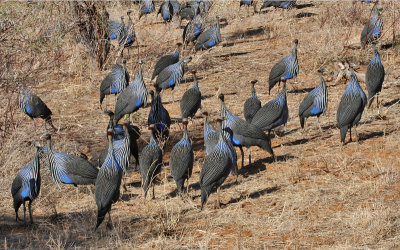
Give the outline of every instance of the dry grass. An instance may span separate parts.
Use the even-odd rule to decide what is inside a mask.
[[[385,83],[391,83],[381,94],[383,119],[376,118],[377,109],[365,110],[358,129],[361,141],[339,146],[339,131],[336,127],[336,109],[346,85],[329,83],[329,111],[321,118],[323,133],[319,133],[314,117],[308,120],[305,135],[300,132],[297,115],[298,105],[309,89],[319,84],[317,70],[320,66],[336,70],[334,62],[346,56],[364,72],[372,54],[371,48],[364,51],[345,49],[345,45],[358,42],[363,23],[369,18],[371,5],[348,2],[313,2],[313,6],[283,12],[279,10],[247,16],[247,10],[238,8],[239,3],[224,1],[215,5],[209,15],[210,25],[216,14],[227,19],[228,25],[222,29],[223,44],[211,50],[194,54],[188,50],[184,54],[193,54],[193,60],[187,67],[197,70],[200,88],[204,97],[203,104],[213,118],[219,114],[219,104],[215,97],[215,87],[222,86],[228,109],[242,117],[242,105],[250,93],[249,81],[255,78],[260,80],[256,87],[259,98],[265,103],[275,96],[277,89],[273,89],[270,97],[267,93],[268,73],[273,64],[290,52],[292,38],[299,39],[298,53],[300,72],[296,83],[288,82],[288,101],[290,115],[287,134],[272,139],[278,162],[272,162],[268,154],[256,148],[252,149],[254,163],[241,169],[238,186],[230,176],[222,187],[222,209],[213,210],[215,195],[211,196],[205,211],[200,211],[199,187],[197,183],[205,154],[203,146],[201,119],[197,119],[189,128],[195,150],[194,174],[191,180],[190,198],[181,199],[171,195],[176,187],[167,164],[171,147],[181,136],[178,126],[172,124],[172,135],[166,149],[161,182],[156,188],[156,199],[143,202],[139,173],[131,172],[126,179],[128,190],[112,208],[113,230],[107,230],[103,225],[94,233],[96,210],[92,187],[73,187],[64,185],[60,191],[51,181],[48,170],[43,163],[41,193],[33,204],[35,225],[27,227],[15,222],[10,191],[11,183],[17,172],[31,160],[33,149],[28,142],[44,133],[42,129],[35,131],[29,119],[19,112],[15,113],[14,122],[15,128],[2,141],[0,151],[0,244],[6,248],[164,248],[398,248],[400,240],[400,171],[399,95],[400,63],[399,48],[380,50],[386,73]],[[27,85],[45,101],[54,113],[54,124],[64,129],[54,136],[55,148],[60,151],[75,154],[85,152],[94,161],[105,144],[105,128],[109,119],[101,113],[98,103],[98,86],[107,73],[98,71],[82,45],[74,43],[71,35],[67,35],[60,53],[67,58],[58,69],[46,74],[42,73],[37,81],[26,81]],[[176,20],[166,27],[153,15],[142,18],[135,26],[140,45],[140,54],[144,62],[144,79],[149,89],[151,73],[157,58],[174,50],[176,42],[181,40],[181,31]],[[385,27],[383,39],[392,38],[393,12],[399,14],[399,3],[381,2]],[[143,134],[138,144],[141,149],[148,140],[148,133],[145,128],[149,107],[139,111],[135,119]],[[111,18],[116,20],[128,8],[138,9],[134,4],[112,2],[108,7]],[[179,102],[171,103],[170,89],[162,95],[172,118],[179,118]],[[136,70],[137,49],[131,49],[128,67],[132,78]],[[182,84],[175,89],[175,99],[191,86],[191,82]],[[46,4],[38,17],[54,17],[54,13],[44,12],[52,7]],[[0,105],[5,108],[5,97],[17,95],[1,91]],[[293,17],[302,12],[313,12],[315,16],[300,18]],[[42,66],[45,62],[41,53],[33,54]],[[261,34],[246,35],[248,31],[261,28]],[[24,4],[12,3],[21,10],[32,8]],[[2,4],[1,11],[11,6]],[[120,59],[111,57],[110,64]],[[393,25],[399,28],[398,17]],[[109,107],[113,102],[113,98],[108,98]],[[302,6],[309,1],[297,1]]]

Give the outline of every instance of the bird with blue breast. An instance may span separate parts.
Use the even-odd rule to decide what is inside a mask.
[[[382,33],[383,29],[383,21],[381,17],[380,13],[377,7],[375,5],[372,10],[372,15],[370,20],[365,24],[361,34],[361,39],[360,37],[362,49],[363,48],[364,48],[366,44],[368,44],[377,41],[380,37]]]
[[[359,84],[358,79],[353,69],[350,67],[351,73],[349,83],[346,88],[343,94],[337,110],[337,123],[340,130],[340,140],[344,146],[345,142],[345,138],[348,130],[350,131],[350,141],[352,141],[351,130],[354,126],[354,131],[356,134],[356,140],[360,139],[359,138],[355,127],[361,119],[362,114],[367,103],[367,98],[363,90]]]
[[[28,200],[28,207],[31,225],[33,222],[31,206],[32,202],[38,197],[40,190],[41,185],[40,166],[40,152],[42,149],[38,141],[34,141],[33,143],[35,147],[35,154],[33,160],[24,168],[19,172],[15,178],[12,183],[11,189],[11,193],[13,198],[13,204],[16,216],[16,222],[21,220],[18,215],[18,211],[21,205],[23,205],[24,211],[24,218],[23,220],[26,225],[26,206],[25,204]]]
[[[299,109],[299,115],[301,128],[304,130],[304,127],[306,118],[313,116],[317,116],[317,120],[318,126],[322,133],[322,129],[319,120],[319,116],[327,111],[328,105],[328,92],[326,83],[322,75],[323,72],[326,72],[326,69],[320,68],[318,71],[320,75],[320,85],[315,88],[308,93],[304,98],[300,104]]]
[[[294,46],[290,55],[287,56],[274,65],[271,70],[269,76],[269,95],[271,90],[278,82],[280,84],[281,81],[285,81],[289,79],[296,78],[299,72],[299,68],[297,56],[297,49],[298,41],[299,40],[295,39],[292,41],[294,44]]]

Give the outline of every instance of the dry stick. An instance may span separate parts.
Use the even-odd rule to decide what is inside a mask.
[[[345,40],[345,45],[344,43],[343,48],[341,52],[340,53],[341,55],[344,51],[346,46],[346,44],[348,44],[349,39],[352,32],[353,24],[354,24],[355,14],[355,6],[356,2],[354,0],[353,3],[353,12],[351,25],[349,31]]]

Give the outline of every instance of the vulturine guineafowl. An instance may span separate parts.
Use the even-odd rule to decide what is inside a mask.
[[[36,151],[32,162],[31,162],[24,168],[20,171],[12,182],[11,191],[13,199],[13,206],[15,211],[16,217],[16,221],[19,221],[18,211],[21,205],[23,205],[24,211],[24,223],[26,223],[26,211],[25,202],[28,201],[28,207],[30,219],[30,222],[33,223],[32,213],[31,208],[31,204],[37,197],[39,195],[41,183],[39,154],[41,150],[41,148],[38,142],[34,142],[35,144]]]
[[[47,164],[50,170],[52,181],[60,188],[60,183],[77,185],[86,185],[95,184],[98,172],[98,169],[85,159],[84,158],[73,155],[58,152],[53,149],[53,147],[50,134],[46,134],[41,137],[47,141],[47,145],[42,148],[43,152],[47,158],[46,164]]]
[[[150,134],[150,140],[149,144],[144,147],[141,153],[140,158],[140,169],[142,180],[142,185],[144,192],[144,197],[145,199],[150,185],[152,186],[152,197],[154,200],[154,182],[156,175],[160,173],[162,168],[162,153],[161,149],[157,143],[154,132],[155,128],[153,123],[149,126]]]
[[[379,52],[376,46],[374,46],[374,55],[367,68],[365,81],[366,79],[366,84],[368,95],[368,107],[369,109],[371,105],[375,96],[376,96],[377,104],[378,109],[379,105],[378,96],[382,89],[382,85],[385,77],[385,72],[383,64],[382,64]]]
[[[270,136],[271,130],[277,127],[282,125],[286,125],[288,118],[288,110],[287,99],[286,86],[286,82],[284,82],[283,87],[281,91],[276,98],[265,104],[254,116],[251,124],[259,128],[264,131],[268,129],[268,136]]]
[[[164,1],[160,6],[159,10],[157,14],[161,14],[162,17],[165,22],[170,22],[172,19],[174,14],[174,10],[172,5],[170,1],[171,0],[164,0]]]
[[[251,89],[252,89],[250,97],[245,101],[243,111],[245,119],[247,122],[251,123],[254,116],[261,107],[261,102],[258,98],[256,94],[255,85],[258,81],[257,80],[253,80],[249,83],[251,83]]]
[[[141,4],[139,12],[139,20],[144,15],[150,14],[151,13],[155,11],[155,7],[154,2],[153,0],[141,0],[140,2]]]
[[[269,79],[269,94],[271,90],[276,84],[276,83],[297,77],[299,70],[299,68],[297,56],[297,51],[298,39],[293,39],[294,47],[292,50],[291,54],[284,58],[273,66],[270,72]]]
[[[198,84],[196,76],[196,71],[192,71],[193,79],[194,83],[193,87],[189,89],[184,93],[180,102],[181,117],[184,119],[189,117],[191,118],[195,115],[197,111],[201,106],[201,93]]]
[[[138,149],[137,138],[138,140],[140,136],[140,132],[139,127],[128,124],[127,126],[129,137],[129,144],[130,155],[132,155],[135,159],[135,169],[138,170],[139,160]],[[124,140],[126,133],[124,132],[123,125],[119,124],[114,125],[114,115],[112,111],[106,111],[104,112],[110,116],[110,121],[108,126],[107,129],[113,129],[113,138],[114,144],[118,141]],[[102,166],[107,156],[108,150],[108,143],[105,148],[102,150],[98,160],[99,166]],[[124,168],[124,166],[121,167]]]
[[[299,115],[301,128],[304,130],[304,127],[306,118],[313,116],[317,116],[317,120],[318,126],[322,133],[322,129],[319,120],[319,116],[327,111],[328,105],[328,91],[327,86],[321,72],[325,72],[325,69],[322,68],[318,70],[320,77],[320,85],[315,88],[308,93],[304,98],[300,104],[299,109]]]
[[[219,44],[221,41],[220,27],[219,20],[219,16],[216,17],[217,21],[214,26],[203,32],[198,36],[195,48],[196,51],[201,50],[205,50],[215,46]]]
[[[220,187],[225,180],[228,176],[232,168],[232,158],[231,151],[228,146],[226,142],[225,138],[223,134],[222,122],[222,118],[218,118],[217,122],[219,126],[218,140],[216,145],[212,149],[210,153],[206,157],[203,166],[200,173],[201,202],[201,210],[207,201],[209,196],[214,188],[218,189],[217,190],[217,207],[220,208]]]
[[[53,130],[58,130],[54,126],[51,118],[52,112],[47,106],[40,98],[27,88],[21,84],[22,83],[17,82],[17,86],[19,90],[18,108],[24,113],[30,117],[34,123],[35,130],[36,128],[36,124],[33,118],[40,118],[45,121],[44,126],[47,131],[46,124],[47,122],[51,126]]]
[[[156,89],[156,93],[155,94],[153,90],[149,91],[152,98],[151,105],[151,107],[148,118],[148,125],[154,125],[155,132],[154,130],[154,132],[157,139],[162,140],[166,140],[169,136],[169,130],[171,123],[171,119],[169,115],[169,113],[164,107],[162,103],[160,89]]]
[[[180,22],[185,19],[190,21],[191,20],[198,14],[201,12],[199,4],[195,1],[193,1],[191,2],[181,6],[181,9],[179,14],[180,18]]]
[[[119,94],[115,107],[115,124],[125,115],[133,113],[137,111],[138,109],[147,105],[147,100],[148,94],[143,78],[141,65],[144,64],[142,60],[138,60],[139,68],[135,76],[134,81]]]
[[[338,126],[340,130],[341,141],[344,145],[347,131],[350,130],[350,141],[352,140],[351,133],[351,129],[354,125],[354,130],[356,134],[356,137],[358,137],[357,132],[355,127],[360,120],[365,107],[367,103],[367,99],[364,92],[359,84],[357,77],[352,68],[350,68],[351,72],[349,83],[342,97],[338,107],[337,114],[337,118]]]
[[[120,17],[121,21],[121,22],[114,21],[112,20],[108,22],[108,30],[109,38],[113,40],[117,39],[118,41],[123,35],[123,34],[125,26],[124,21],[124,17],[122,16]]]
[[[242,168],[244,165],[244,159],[243,146],[248,148],[249,156],[249,164],[251,164],[251,155],[250,146],[257,146],[270,153],[273,158],[275,158],[271,145],[270,138],[258,127],[232,114],[226,107],[224,101],[224,95],[219,93],[219,97],[221,104],[221,116],[227,118],[222,122],[223,130],[230,134],[230,138],[233,145],[239,147],[242,155]]]
[[[296,4],[296,0],[264,0],[263,4],[260,9],[260,11],[265,8],[272,7],[286,9],[290,9]]]
[[[116,95],[121,92],[124,88],[128,86],[129,82],[129,75],[128,71],[126,67],[126,60],[124,59],[123,58],[122,63],[124,65],[117,64],[113,65],[111,71],[105,78],[102,82],[100,86],[100,107],[106,95],[108,95],[112,94]]]
[[[208,112],[204,110],[201,110],[202,114],[204,117],[204,144],[207,156],[211,151],[212,149],[217,143],[218,141],[218,132],[214,130],[211,126],[208,121]]]
[[[126,27],[124,27],[121,33],[119,38],[118,38],[120,46],[129,47],[135,42],[136,38],[135,32],[134,30],[133,23],[132,19],[130,15],[132,11],[130,9],[127,13],[128,17],[128,23]]]
[[[158,60],[154,68],[154,69],[151,80],[152,80],[162,71],[167,67],[171,65],[179,62],[180,52],[182,45],[182,43],[177,43],[177,47],[174,53],[173,54],[169,54],[162,57]]]
[[[181,9],[181,5],[178,0],[170,0],[170,2],[173,8],[173,15],[178,15]]]
[[[174,64],[170,65],[162,70],[158,75],[157,79],[154,85],[156,89],[158,88],[162,90],[166,89],[171,88],[172,98],[173,100],[173,91],[175,87],[179,85],[183,77],[184,73],[184,64],[189,62],[193,59],[192,58],[191,56],[183,58],[178,62]]]
[[[109,129],[107,132],[108,146],[108,151],[106,159],[102,165],[99,172],[98,176],[95,182],[95,200],[98,208],[97,217],[97,221],[95,229],[97,229],[104,219],[106,214],[109,213],[109,218],[108,225],[111,226],[111,218],[110,213],[112,204],[118,201],[120,194],[120,188],[122,177],[122,167],[118,163],[115,157],[113,145],[113,130]]]
[[[383,28],[383,21],[380,15],[379,11],[375,5],[372,10],[372,15],[370,20],[365,24],[361,34],[361,46],[363,47],[367,44],[377,40],[380,36],[382,32]]]
[[[201,15],[199,14],[197,14],[192,20],[188,22],[184,29],[182,39],[183,39],[183,43],[187,45],[188,44],[195,41],[203,31],[204,29],[203,21],[204,23],[204,21]]]
[[[182,119],[183,128],[184,132],[182,138],[179,142],[175,144],[171,151],[170,160],[170,166],[172,175],[176,183],[178,191],[181,195],[184,190],[184,183],[187,179],[187,187],[189,187],[189,178],[191,177],[192,173],[194,159],[194,155],[190,140],[189,139],[187,128],[188,122],[187,117]]]

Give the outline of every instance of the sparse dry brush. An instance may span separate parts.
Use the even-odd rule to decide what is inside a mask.
[[[373,53],[371,49],[352,49],[349,45],[359,42],[363,24],[368,20],[372,6],[358,1],[298,1],[298,7],[289,11],[271,10],[248,17],[245,8],[239,9],[239,2],[217,1],[208,15],[207,25],[211,26],[217,14],[228,21],[221,30],[223,42],[211,50],[193,54],[189,46],[184,52],[185,56],[191,54],[194,58],[187,68],[197,70],[199,86],[203,96],[202,105],[209,112],[211,120],[219,114],[219,103],[215,97],[215,87],[221,86],[229,109],[241,117],[244,100],[250,95],[249,80],[258,79],[257,94],[262,103],[269,101],[277,93],[275,88],[269,97],[267,91],[268,74],[273,64],[291,52],[291,39],[297,38],[299,42],[298,53],[300,72],[296,82],[288,81],[289,122],[285,136],[272,138],[274,152],[278,157],[278,162],[271,162],[268,154],[259,149],[252,148],[254,163],[240,170],[239,184],[235,185],[235,177],[228,177],[221,190],[222,209],[213,210],[215,195],[211,195],[206,211],[200,211],[199,173],[204,160],[202,120],[198,115],[188,127],[195,154],[195,160],[189,195],[182,200],[174,194],[175,186],[168,166],[170,149],[179,139],[182,133],[176,123],[171,126],[170,139],[166,144],[163,170],[156,188],[156,200],[143,200],[139,173],[131,171],[126,180],[128,192],[122,191],[121,198],[112,208],[113,230],[108,230],[102,225],[98,232],[93,232],[96,214],[93,187],[74,187],[63,185],[61,191],[53,184],[47,166],[41,165],[42,185],[40,195],[33,203],[35,225],[26,227],[15,222],[10,189],[13,178],[33,157],[33,148],[29,142],[43,134],[42,121],[37,121],[38,131],[34,131],[31,120],[16,109],[15,79],[21,81],[42,98],[53,112],[54,124],[63,129],[53,136],[55,150],[78,155],[83,151],[94,162],[106,143],[105,130],[108,120],[99,108],[98,88],[108,69],[119,57],[115,46],[111,45],[109,57],[101,71],[86,46],[76,39],[79,30],[69,3],[59,2],[1,3],[0,11],[0,245],[5,248],[203,248],[399,248],[400,236],[400,124],[400,46],[382,48],[380,52],[386,74],[382,98],[381,117],[376,109],[365,110],[358,129],[361,141],[339,146],[339,131],[336,127],[336,110],[345,87],[344,82],[333,83],[334,76],[326,76],[329,94],[328,113],[321,117],[322,134],[317,128],[315,118],[308,119],[305,135],[301,133],[297,115],[298,105],[308,90],[320,84],[317,69],[322,66],[337,73],[336,61],[347,58],[357,65],[359,72],[364,73]],[[150,77],[157,58],[174,50],[182,35],[176,19],[166,26],[153,14],[138,20],[138,6],[130,2],[103,2],[111,20],[118,20],[129,9],[133,9],[134,26],[139,41],[129,52],[127,67],[132,78],[137,69],[138,52],[145,63],[142,70],[148,90],[152,88]],[[399,24],[400,3],[396,1],[380,1],[385,28],[382,39],[390,42],[400,38]],[[139,144],[139,151],[148,141],[149,135],[146,129],[149,106],[134,115],[134,121],[143,132]],[[180,118],[179,102],[171,103],[171,95],[168,89],[163,95],[163,100],[172,120]],[[182,95],[192,83],[185,81],[174,90],[175,98]],[[317,14],[298,18],[294,16],[306,12]],[[108,98],[108,105],[112,107],[114,98]]]

